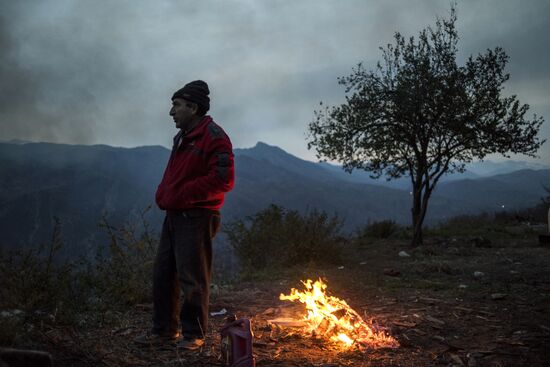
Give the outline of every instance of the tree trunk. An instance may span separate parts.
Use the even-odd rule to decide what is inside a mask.
[[[422,202],[422,192],[421,185],[422,183],[417,181],[413,186],[413,206],[411,210],[412,214],[412,224],[413,234],[411,244],[412,248],[422,244],[422,222],[421,218]]]
[[[413,234],[411,242],[411,247],[416,247],[423,244],[423,240],[423,223],[427,211],[428,201],[431,194],[431,188],[423,188],[423,184],[422,180],[418,180],[414,183],[413,190],[413,206],[411,212],[412,212]]]
[[[411,242],[411,247],[416,247],[423,244],[423,239],[422,226],[420,223],[417,227],[416,225],[415,228],[413,230],[413,236]]]

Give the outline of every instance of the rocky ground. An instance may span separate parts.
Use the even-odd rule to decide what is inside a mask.
[[[550,366],[550,248],[540,246],[535,235],[515,239],[489,240],[479,237],[454,237],[429,238],[424,246],[414,249],[409,248],[405,240],[380,240],[348,246],[340,265],[324,268],[312,265],[263,280],[241,282],[228,286],[214,288],[211,303],[211,312],[222,311],[251,319],[254,333],[254,352],[258,366]],[[221,366],[219,329],[223,324],[225,315],[212,317],[205,346],[198,352],[182,353],[170,346],[166,348],[138,347],[131,342],[135,336],[147,330],[150,324],[151,305],[143,304],[130,309],[126,313],[106,314],[104,327],[84,331],[76,326],[34,325],[35,340],[33,347],[52,352],[56,366]],[[325,341],[303,335],[296,329],[277,326],[267,321],[282,316],[300,316],[304,311],[301,305],[279,300],[279,294],[301,287],[300,279],[321,277],[327,282],[329,293],[345,300],[370,323],[384,329],[399,341],[400,347],[393,349],[361,349],[353,347],[345,351]]]

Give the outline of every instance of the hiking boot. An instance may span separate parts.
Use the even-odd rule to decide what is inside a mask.
[[[164,335],[157,334],[152,332],[148,332],[138,336],[134,340],[135,344],[146,345],[156,345],[154,346],[166,344],[175,343],[180,336],[179,333]]]
[[[200,338],[186,337],[182,337],[176,344],[177,348],[180,349],[192,351],[192,350],[196,350],[202,347],[205,343],[204,339]]]

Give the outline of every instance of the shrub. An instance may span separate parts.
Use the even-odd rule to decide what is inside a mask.
[[[446,237],[450,236],[467,237],[478,236],[492,238],[510,238],[521,237],[532,234],[532,230],[528,225],[523,228],[516,229],[512,228],[521,222],[518,212],[511,212],[501,211],[503,212],[473,214],[471,215],[459,215],[426,230],[425,233],[429,236],[442,236]]]
[[[0,309],[23,311],[25,320],[46,317],[46,322],[81,323],[83,313],[88,321],[102,319],[102,313],[108,310],[126,310],[128,305],[150,299],[151,289],[152,267],[157,242],[152,237],[144,217],[147,209],[142,214],[143,230],[138,231],[135,226],[127,224],[121,228],[110,226],[104,216],[99,226],[105,228],[110,237],[109,254],[99,253],[95,261],[84,258],[77,261],[61,260],[58,256],[63,244],[60,228],[60,222],[56,218],[51,242],[34,248],[0,254],[0,278],[3,284],[0,291]]]
[[[139,234],[135,226],[127,223],[119,229],[109,224],[105,216],[100,223],[100,227],[104,228],[110,237],[109,252],[107,256],[101,252],[97,254],[95,263],[89,265],[89,273],[98,297],[110,304],[125,306],[142,302],[150,299],[152,284],[152,272],[157,243],[152,237],[147,222],[142,218],[143,231]]]
[[[492,234],[503,231],[504,223],[496,222],[493,214],[484,212],[477,214],[467,214],[455,216],[443,221],[438,224],[425,229],[425,236],[441,237],[459,236],[457,237],[485,236],[488,234]]]
[[[238,220],[230,223],[224,227],[224,231],[227,235],[230,243],[240,261],[242,270],[246,272],[256,272],[267,268],[276,269],[313,262],[318,263],[336,263],[340,260],[341,245],[345,239],[340,233],[342,222],[337,215],[329,218],[326,213],[315,210],[304,215],[292,210],[288,210],[276,205],[272,205],[245,220]]]
[[[515,211],[513,214],[513,218],[517,222],[537,223],[546,224],[548,223],[548,214],[550,206],[550,195],[542,197],[539,203],[532,207],[520,210]],[[550,188],[544,187],[545,191],[550,194]]]
[[[388,238],[395,234],[400,228],[395,221],[391,220],[384,220],[380,221],[374,222],[367,224],[363,229],[359,230],[358,238],[370,238],[383,239]]]
[[[3,283],[1,297],[2,301],[0,305],[3,308],[19,310],[31,315],[35,313],[48,313],[53,318],[67,316],[69,309],[71,314],[79,309],[79,305],[75,300],[80,299],[81,293],[75,278],[75,265],[68,262],[58,263],[56,257],[63,245],[60,228],[60,221],[54,217],[54,226],[52,239],[49,244],[42,244],[34,248],[0,254],[0,277]]]

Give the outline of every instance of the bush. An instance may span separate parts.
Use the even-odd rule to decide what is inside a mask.
[[[75,265],[69,262],[57,263],[56,258],[59,251],[63,245],[60,229],[60,220],[55,219],[52,241],[48,244],[42,244],[38,247],[25,250],[20,250],[0,254],[0,277],[3,283],[1,292],[2,300],[0,304],[1,308],[22,311],[26,314],[47,313],[53,318],[62,318],[67,315],[67,310],[74,310],[78,312],[79,304],[74,300],[81,299],[81,293],[75,278]]]
[[[385,239],[390,237],[397,233],[400,229],[400,226],[396,224],[396,222],[392,220],[381,220],[383,221],[374,222],[370,223],[362,229],[359,230],[357,237],[360,239]]]
[[[548,214],[550,206],[550,196],[542,197],[540,202],[534,206],[530,208],[519,210],[513,213],[513,217],[516,222],[547,224],[548,222]],[[544,186],[546,192],[550,195],[550,189]]]
[[[470,215],[466,214],[453,217],[439,224],[431,229],[427,230],[427,232],[442,232],[442,234],[466,235],[471,234],[477,234],[486,232],[490,228],[495,228],[497,225],[501,227],[501,223],[497,223],[494,219],[494,216],[485,212],[480,214]]]
[[[459,215],[428,229],[425,232],[426,236],[447,237],[453,236],[460,237],[470,237],[477,236],[496,239],[499,238],[512,238],[523,237],[527,235],[532,235],[533,231],[531,227],[527,225],[523,225],[524,223],[517,212],[510,212],[502,211],[493,213],[484,213],[468,215]]]
[[[55,221],[51,243],[25,250],[0,253],[0,278],[2,282],[0,293],[0,309],[9,310],[16,310],[24,315],[24,321],[31,321],[37,318],[45,318],[46,322],[57,323],[82,324],[83,320],[91,321],[102,320],[104,311],[127,310],[127,306],[150,299],[153,261],[157,244],[151,235],[147,223],[143,219],[143,230],[137,231],[135,226],[129,225],[118,228],[109,225],[104,217],[99,225],[105,228],[111,239],[108,256],[100,252],[94,261],[83,258],[77,261],[62,260],[57,257],[63,245],[59,220]],[[142,213],[142,218],[147,210]]]
[[[95,263],[91,264],[93,268],[89,273],[98,297],[109,304],[125,306],[150,300],[152,285],[152,272],[156,250],[158,244],[151,236],[147,222],[143,220],[143,232],[138,235],[135,226],[127,224],[119,229],[110,225],[104,216],[99,226],[106,230],[110,238],[109,253],[106,257],[102,252],[98,253]]]
[[[315,210],[304,215],[296,211],[285,209],[276,205],[272,205],[266,209],[244,220],[238,220],[230,223],[224,227],[224,231],[227,235],[231,245],[240,261],[243,272],[256,272],[260,270],[270,269],[274,270],[312,262],[319,263],[336,263],[340,260],[341,245],[345,240],[340,233],[342,222],[336,215],[330,218],[326,213]]]

